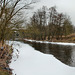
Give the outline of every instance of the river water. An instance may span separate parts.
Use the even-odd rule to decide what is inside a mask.
[[[70,66],[75,67],[75,46],[73,45],[74,46],[70,45],[65,45],[57,44],[43,43],[38,43],[40,42],[36,43],[38,42],[25,41],[23,42],[29,44],[37,50],[44,53],[49,54],[55,55],[53,56],[55,57],[59,60],[65,64]]]

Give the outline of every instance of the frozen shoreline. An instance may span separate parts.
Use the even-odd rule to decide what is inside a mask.
[[[68,45],[75,46],[75,43],[71,43],[59,42],[55,42],[43,41],[32,40],[28,39],[23,39],[26,41],[34,42],[39,43],[48,43],[53,44],[64,45]]]
[[[13,51],[13,56],[11,57],[13,57],[10,64],[9,63],[10,68],[15,69],[11,72],[13,72],[13,75],[16,75],[14,74],[19,75],[75,75],[75,67],[70,67],[64,64],[58,60],[52,55],[48,54],[44,54],[38,51],[37,51],[32,47],[30,45],[19,42],[17,42],[15,41],[13,45],[14,53]],[[10,41],[9,43],[11,44],[13,42]],[[19,53],[15,50],[18,49]],[[17,57],[16,54],[20,55]]]

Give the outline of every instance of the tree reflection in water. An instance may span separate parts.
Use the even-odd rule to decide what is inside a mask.
[[[29,44],[37,50],[44,53],[49,54],[55,55],[53,56],[55,57],[62,62],[70,66],[71,66],[75,67],[75,46],[62,45],[52,44],[48,44],[42,43],[30,42],[26,41],[24,42]]]

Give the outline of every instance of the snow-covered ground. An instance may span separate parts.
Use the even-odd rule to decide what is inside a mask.
[[[40,41],[34,40],[24,39],[27,41],[39,43],[48,43],[53,44],[64,45],[69,45],[74,46],[75,44],[75,43],[66,43],[62,42],[64,43],[60,42],[54,42],[44,41]]]
[[[48,54],[44,54],[38,51],[37,51],[32,47],[30,45],[19,42],[17,42],[15,41],[13,45],[14,52],[13,53],[13,57],[10,64],[9,65],[11,69],[12,67],[13,71],[13,75],[75,75],[75,67],[70,67],[64,64],[58,60],[52,55]],[[13,43],[14,42],[9,42],[9,44]],[[18,51],[15,50],[18,49]]]

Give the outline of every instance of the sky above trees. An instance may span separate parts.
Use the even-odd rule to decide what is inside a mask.
[[[40,1],[36,3],[34,9],[35,10],[36,10],[43,6],[47,6],[49,8],[53,6],[56,6],[58,11],[61,12],[62,12],[70,16],[72,22],[75,26],[75,12],[74,14],[75,10],[75,7],[74,9],[75,5],[75,0],[38,0]]]

